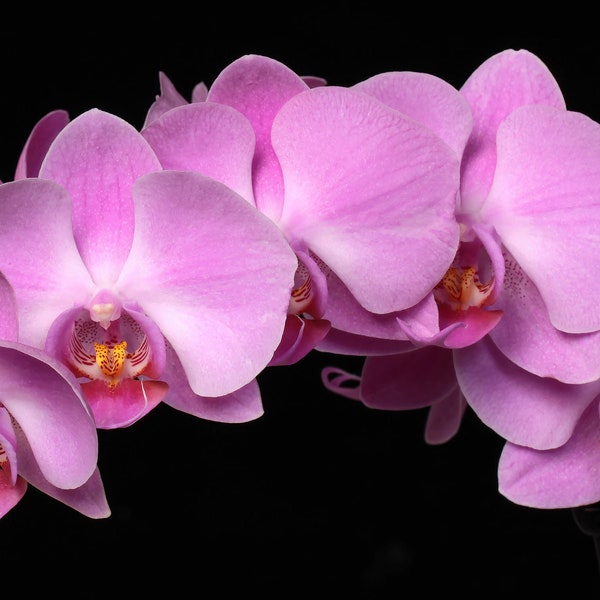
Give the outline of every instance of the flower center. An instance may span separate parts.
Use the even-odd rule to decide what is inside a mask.
[[[480,307],[486,304],[493,290],[494,284],[494,279],[492,278],[485,284],[480,281],[478,272],[476,268],[472,266],[466,267],[450,267],[440,282],[434,290],[434,296],[438,303],[442,303],[457,311],[463,311],[473,307]]]
[[[69,342],[69,365],[79,374],[93,380],[103,380],[112,388],[116,387],[121,380],[138,376],[145,370],[150,361],[150,346],[146,335],[137,322],[124,313],[120,318],[112,322],[105,328],[106,322],[96,321],[83,317],[76,320],[73,327]],[[128,352],[129,347],[135,348],[132,352]]]

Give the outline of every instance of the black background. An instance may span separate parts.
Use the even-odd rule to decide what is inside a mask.
[[[577,529],[570,510],[542,511],[514,505],[497,492],[496,466],[503,442],[468,412],[459,436],[443,446],[426,446],[423,437],[426,412],[383,413],[326,392],[321,385],[318,372],[327,364],[359,368],[360,360],[313,353],[298,365],[267,370],[260,377],[265,417],[247,424],[230,425],[201,421],[163,405],[129,429],[100,432],[100,466],[113,515],[108,520],[92,521],[30,487],[24,499],[0,521],[0,569],[4,585],[43,589],[84,598],[122,591],[213,598],[240,596],[380,598],[426,598],[436,594],[469,598],[536,593],[536,598],[565,588],[572,598],[598,598],[600,583],[593,541]],[[34,122],[52,109],[64,108],[74,117],[93,106],[115,113],[139,128],[158,90],[158,71],[164,71],[186,98],[201,79],[209,84],[230,61],[251,52],[279,59],[301,75],[321,75],[331,84],[349,85],[386,70],[410,70],[434,73],[458,87],[483,60],[506,48],[527,48],[544,60],[559,81],[569,107],[600,120],[600,47],[592,16],[572,3],[560,13],[523,17],[518,7],[488,5],[467,12],[447,6],[443,12],[429,5],[407,11],[402,5],[329,3],[325,6],[286,4],[273,8],[172,4],[124,14],[125,5],[97,5],[69,11],[58,6],[20,11],[2,9],[0,104],[3,125],[0,140],[0,180],[11,180],[20,150]]]

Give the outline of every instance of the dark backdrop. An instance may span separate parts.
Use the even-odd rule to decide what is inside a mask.
[[[128,430],[100,431],[100,465],[113,515],[108,520],[92,521],[31,488],[21,503],[0,521],[1,572],[7,585],[42,585],[63,594],[90,597],[122,590],[135,593],[167,592],[169,598],[187,596],[213,598],[269,594],[276,597],[419,598],[443,592],[468,598],[535,592],[541,596],[565,587],[576,598],[597,597],[600,587],[593,541],[578,530],[569,510],[541,511],[514,505],[497,493],[496,467],[503,442],[469,413],[458,436],[442,447],[427,446],[422,439],[426,412],[383,413],[332,395],[322,388],[318,374],[325,364],[358,367],[360,361],[315,353],[296,366],[275,368],[260,375],[265,417],[244,425],[227,425],[199,420],[162,405]],[[0,38],[2,135],[0,145],[0,180],[12,179],[18,153],[35,121],[54,108],[67,109],[73,117],[94,106],[115,113],[139,127],[158,90],[158,72],[163,70],[186,97],[200,79],[210,84],[224,66],[245,53],[261,53],[280,60],[302,75],[322,75],[332,84],[350,85],[384,70],[430,71],[458,87],[482,61],[505,48],[527,48],[544,60],[560,82],[569,107],[600,119],[598,42],[590,15],[572,5],[560,15],[538,14],[526,21],[516,8],[492,6],[494,12],[423,9],[362,3],[351,8],[339,2],[323,6],[284,4],[271,9],[172,5],[144,9],[154,14],[123,14],[124,6],[95,6],[68,13],[59,7],[4,13]]]

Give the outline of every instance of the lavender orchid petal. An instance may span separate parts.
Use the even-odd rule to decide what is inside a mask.
[[[470,104],[474,120],[473,132],[464,153],[462,179],[461,187],[463,199],[469,199],[470,208],[475,209],[475,202],[484,200],[492,182],[496,161],[496,132],[501,122],[517,107],[529,104],[544,104],[561,109],[565,109],[565,102],[561,91],[554,77],[546,66],[537,56],[525,50],[506,50],[491,57],[477,68],[467,80],[460,90]]]
[[[520,368],[510,361],[500,352],[488,337],[473,346],[454,351],[456,374],[461,389],[468,403],[483,422],[505,439],[513,443],[543,450],[560,446],[568,440],[581,414],[600,390],[600,381],[587,384],[575,385],[564,384],[554,379],[538,377]]]
[[[160,94],[156,96],[155,102],[150,107],[148,111],[143,125],[143,129],[162,115],[170,110],[170,109],[188,104],[187,100],[180,94],[165,73],[159,71],[159,82]]]
[[[140,307],[158,326],[179,357],[195,393],[206,396],[223,396],[249,383],[268,363],[281,337],[297,264],[296,256],[275,224],[246,201],[221,183],[193,172],[162,171],[141,177],[135,184],[136,230],[130,254],[118,284],[124,295],[137,299]],[[177,197],[176,211],[172,202]]]
[[[0,185],[0,270],[6,275],[14,289],[20,313],[19,334],[20,341],[38,347],[44,348],[46,334],[54,318],[63,311],[64,307],[74,304],[82,304],[88,299],[93,283],[79,255],[73,238],[71,220],[71,200],[67,192],[55,183],[39,179],[25,179]]]
[[[597,301],[600,291],[600,278],[588,275],[600,270],[600,240],[596,234],[600,225],[600,214],[597,208],[600,185],[600,125],[584,115],[540,105],[517,108],[499,127],[497,139],[497,165],[494,181],[487,200],[482,209],[482,218],[493,224],[507,249],[535,284],[546,304],[551,322],[556,328],[569,333],[584,333],[600,329],[600,306]],[[581,286],[585,286],[586,294],[572,293]],[[557,286],[557,274],[561,282]],[[539,150],[550,147],[550,151]]]
[[[458,187],[458,160],[449,147],[427,129],[365,94],[353,90],[334,87],[318,87],[295,96],[282,107],[273,122],[272,143],[284,173],[286,198],[279,226],[295,239],[302,239],[315,254],[332,269],[365,309],[378,313],[387,313],[408,308],[418,302],[438,283],[454,256],[458,243],[458,225],[454,219],[455,199]]]
[[[517,504],[534,508],[547,509],[568,508],[593,504],[600,501],[600,479],[599,475],[600,455],[600,444],[598,444],[598,432],[600,425],[598,414],[598,401],[591,403],[581,418],[573,434],[565,444],[555,449],[542,451],[509,443],[506,443],[500,457],[498,469],[499,492],[508,499]]]
[[[468,406],[457,384],[450,390],[446,396],[436,401],[429,409],[425,431],[425,439],[428,444],[435,445],[440,445],[445,443],[452,439],[458,432],[465,412]]]
[[[95,424],[83,399],[78,385],[71,374],[61,365],[52,361],[40,351],[7,342],[0,342],[0,365],[2,385],[2,403],[17,422],[28,441],[36,463],[46,479],[53,485],[64,488],[72,488],[80,486],[89,478],[96,467],[98,445]],[[23,445],[18,443],[19,471],[25,478],[29,479],[23,454]],[[30,385],[35,380],[35,387]]]
[[[310,88],[303,79],[282,63],[266,56],[254,55],[246,55],[234,61],[223,70],[211,85],[207,97],[207,102],[214,102],[231,106],[243,114],[252,123],[256,136],[256,146],[253,165],[254,179],[254,195],[257,207],[276,221],[281,211],[281,203],[283,199],[283,184],[280,166],[271,144],[271,124],[282,105],[293,96]]]
[[[142,130],[142,134],[152,146],[165,170],[192,170],[217,179],[253,203],[252,168],[255,140],[254,132],[248,120],[240,113],[229,106],[211,103],[194,103],[172,110],[159,118]]]
[[[4,276],[0,272],[0,307],[3,307],[0,311],[0,340],[17,341],[18,333],[18,326],[15,294],[13,288]]]
[[[51,144],[60,131],[69,123],[70,119],[68,112],[60,109],[50,112],[38,121],[32,130],[19,157],[15,173],[14,180],[38,176],[41,165],[46,154]]]
[[[56,181],[70,192],[73,202],[73,232],[81,257],[97,285],[107,285],[115,281],[122,265],[128,256],[134,229],[134,211],[131,199],[131,189],[135,180],[145,173],[161,170],[160,163],[150,147],[135,128],[122,119],[97,109],[92,109],[70,122],[57,136],[40,169],[40,178]]]
[[[462,154],[472,129],[472,117],[470,107],[458,90],[442,79],[431,74],[406,71],[381,73],[376,75],[353,86],[353,88],[369,94],[394,109],[414,119],[429,128],[448,144],[459,156]]]
[[[244,423],[261,417],[264,413],[261,395],[257,380],[255,379],[242,387],[228,394],[218,397],[206,397],[195,394],[191,388],[186,382],[186,376],[180,361],[172,347],[167,344],[167,365],[162,378],[169,384],[169,392],[163,402],[178,410],[198,417],[224,423]]]

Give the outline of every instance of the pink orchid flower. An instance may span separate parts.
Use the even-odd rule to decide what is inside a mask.
[[[224,182],[279,226],[299,260],[283,338],[270,364],[288,364],[298,361],[326,337],[335,321],[343,319],[329,308],[344,303],[333,296],[340,294],[366,312],[382,314],[414,307],[442,277],[456,252],[459,232],[454,213],[458,181],[458,159],[455,152],[429,129],[358,90],[326,85],[317,78],[302,78],[278,61],[263,56],[247,55],[226,66],[209,88],[204,101],[181,105],[170,88],[165,91],[165,104],[172,107],[161,113],[156,106],[142,131],[166,169],[192,169]]]
[[[42,351],[16,342],[17,322],[13,291],[4,278],[0,277],[0,425],[0,518],[15,507],[25,494],[29,484],[55,499],[91,518],[107,518],[110,513],[97,463],[98,451],[97,430],[92,416],[81,394],[80,386],[70,371]]]
[[[281,337],[297,262],[279,228],[227,187],[198,173],[164,172],[153,150],[135,128],[113,115],[94,108],[71,121],[56,135],[42,161],[37,178],[18,179],[0,186],[0,265],[14,287],[19,309],[19,340],[43,349],[66,364],[81,379],[83,392],[99,428],[127,427],[163,401],[175,408],[208,419],[237,422],[261,416],[262,402],[255,378],[271,358]]]
[[[456,214],[461,226],[461,241],[456,260],[434,293],[440,316],[440,331],[429,336],[398,320],[419,351],[392,356],[367,358],[360,379],[334,369],[323,374],[327,385],[375,407],[400,409],[431,406],[426,437],[433,442],[442,442],[455,435],[467,403],[485,423],[510,443],[541,450],[560,447],[568,441],[582,414],[598,393],[600,366],[598,283],[596,275],[600,266],[600,239],[596,234],[600,225],[600,125],[582,114],[566,111],[560,89],[545,65],[530,52],[507,50],[482,63],[461,89],[473,113],[473,129],[462,158],[461,192]],[[416,372],[443,383],[416,389],[405,387]],[[566,275],[557,286],[556,272]]]

